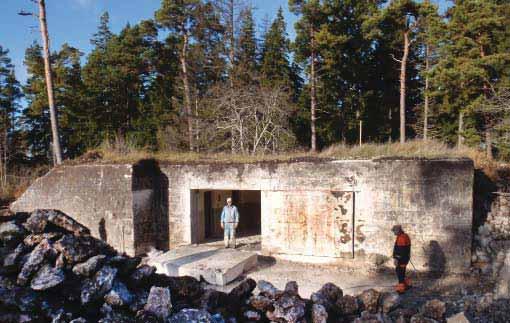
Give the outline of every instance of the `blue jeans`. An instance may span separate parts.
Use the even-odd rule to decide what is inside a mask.
[[[235,228],[236,224],[234,223],[224,223],[224,243],[226,248],[228,248],[232,242],[233,248],[236,248],[236,241],[235,234],[236,230]]]

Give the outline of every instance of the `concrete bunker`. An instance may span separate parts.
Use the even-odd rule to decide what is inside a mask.
[[[190,204],[193,234],[193,243],[200,243],[223,239],[223,231],[220,224],[220,214],[227,198],[232,197],[234,206],[236,205],[240,213],[241,219],[236,234],[239,237],[257,235],[261,235],[261,192],[258,190],[223,190],[193,189],[190,193]]]
[[[89,228],[96,237],[106,236],[109,243],[119,250],[132,255],[146,253],[151,246],[164,250],[203,242],[222,236],[217,226],[219,222],[219,212],[227,195],[243,200],[245,196],[261,210],[253,223],[246,222],[248,212],[241,210],[241,231],[260,230],[262,254],[316,262],[383,262],[390,258],[394,240],[390,228],[397,223],[401,223],[413,240],[413,263],[418,269],[463,272],[469,270],[471,259],[473,216],[473,162],[468,159],[398,159],[334,160],[312,159],[283,162],[231,163],[203,162],[159,165],[154,161],[146,161],[132,165],[82,165],[57,167],[35,182],[12,206],[13,211],[31,211],[39,208],[58,209],[74,217]]]

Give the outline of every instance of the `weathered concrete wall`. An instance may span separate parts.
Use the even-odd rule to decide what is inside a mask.
[[[390,228],[399,222],[410,235],[413,242],[412,253],[413,262],[417,267],[442,271],[464,271],[469,267],[471,255],[473,176],[473,161],[461,159],[442,160],[303,161],[288,163],[167,165],[157,168],[157,175],[134,176],[150,179],[141,181],[121,178],[134,173],[130,166],[80,166],[59,168],[40,180],[15,204],[15,209],[56,208],[75,216],[79,216],[78,220],[94,229],[94,224],[109,212],[124,215],[125,226],[130,226],[132,241],[128,242],[124,233],[122,243],[125,250],[140,253],[151,245],[172,247],[201,241],[199,209],[193,202],[197,203],[199,190],[261,190],[262,246],[264,253],[274,255],[283,254],[298,259],[356,261],[380,261],[391,255],[394,239]],[[110,174],[107,178],[116,190],[107,191],[97,184],[100,178],[105,178],[104,173]],[[120,234],[114,222],[105,218],[108,237]],[[116,248],[121,240],[111,240]],[[88,206],[95,199],[95,209]],[[114,169],[123,169],[122,173],[116,174]],[[51,187],[59,187],[56,192],[51,192]],[[111,208],[114,200],[118,207]]]
[[[449,160],[394,160],[309,162],[227,165],[174,165],[161,167],[169,180],[169,204],[170,246],[193,243],[198,240],[198,220],[191,210],[191,190],[205,189],[214,190],[228,189],[247,190],[262,190],[262,248],[265,253],[304,256],[311,258],[334,257],[364,259],[368,257],[381,259],[391,254],[394,238],[390,230],[392,225],[400,223],[413,239],[413,262],[417,267],[433,269],[437,271],[463,271],[469,267],[471,254],[473,164],[470,160],[453,159]]]
[[[134,233],[132,187],[132,165],[82,165],[80,166],[62,166],[54,169],[44,176],[36,180],[24,194],[10,206],[13,211],[23,211],[30,212],[36,209],[57,209],[71,216],[90,229],[93,235],[106,241],[118,250],[134,255]]]

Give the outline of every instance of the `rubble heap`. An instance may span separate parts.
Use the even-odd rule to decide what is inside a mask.
[[[155,268],[141,263],[141,259],[120,254],[105,243],[90,236],[89,230],[61,212],[50,210],[39,210],[32,213],[0,218],[0,322],[52,322],[56,323],[111,322],[209,322],[213,323],[232,322],[305,322],[321,323],[332,322],[441,322],[445,320],[446,305],[440,300],[431,300],[420,307],[409,309],[402,308],[400,295],[393,293],[382,293],[370,288],[358,296],[344,295],[342,289],[331,283],[326,284],[308,300],[300,297],[297,282],[289,282],[283,290],[279,290],[269,282],[246,279],[228,293],[215,290],[206,284],[190,277],[170,277],[155,273]]]

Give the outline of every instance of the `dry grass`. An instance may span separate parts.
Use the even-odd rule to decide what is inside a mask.
[[[33,168],[27,167],[21,168],[11,171],[7,177],[7,181],[4,185],[0,185],[0,207],[6,206],[11,202],[17,199],[29,186],[33,181],[44,174],[48,171],[49,167],[45,166],[38,166]]]
[[[389,158],[421,158],[430,159],[453,158],[470,158],[474,161],[477,168],[484,168],[493,164],[486,159],[484,153],[475,149],[466,147],[461,149],[449,147],[442,143],[435,141],[412,140],[402,144],[398,143],[376,144],[366,144],[359,146],[334,145],[318,153],[299,151],[276,154],[258,155],[246,155],[223,153],[213,153],[215,154],[168,151],[151,152],[147,150],[134,148],[133,146],[123,143],[106,143],[97,149],[90,151],[72,163],[98,162],[103,163],[134,163],[142,159],[153,158],[161,162],[174,163],[197,163],[201,162],[228,163],[249,163],[269,161],[288,161],[306,158],[343,159],[347,160]]]

